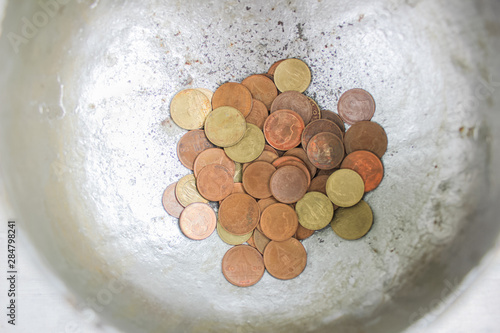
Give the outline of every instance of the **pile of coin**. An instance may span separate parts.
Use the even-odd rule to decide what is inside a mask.
[[[338,236],[350,240],[361,239],[370,229],[373,222],[372,210],[362,198],[364,194],[376,188],[382,180],[384,171],[381,159],[387,148],[387,137],[383,128],[371,120],[375,110],[374,98],[366,91],[358,88],[346,91],[340,98],[337,106],[338,114],[328,110],[322,110],[314,100],[304,94],[311,81],[311,73],[307,64],[298,59],[285,59],[274,63],[266,74],[251,75],[240,83],[230,82],[224,83],[213,93],[206,89],[186,89],[176,94],[170,104],[170,114],[175,123],[188,131],[178,142],[177,152],[180,162],[193,173],[168,186],[163,195],[163,206],[170,215],[179,218],[180,231],[193,240],[206,239],[216,229],[219,236],[224,242],[235,246],[228,250],[222,260],[222,272],[228,281],[237,286],[250,286],[258,282],[266,270],[277,279],[290,279],[299,275],[306,267],[307,253],[301,241],[329,225]],[[219,202],[218,214],[208,205],[208,201]],[[347,132],[344,122],[350,126]]]

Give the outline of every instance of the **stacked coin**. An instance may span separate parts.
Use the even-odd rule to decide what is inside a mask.
[[[207,238],[216,228],[219,238],[233,246],[222,259],[222,271],[227,280],[237,286],[249,286],[258,282],[266,269],[273,276],[280,279],[290,279],[299,275],[305,268],[308,254],[300,241],[330,224],[334,232],[342,238],[352,240],[360,238],[370,230],[373,222],[373,214],[367,203],[362,200],[363,194],[379,186],[383,176],[382,156],[387,149],[387,136],[382,127],[371,120],[375,110],[375,101],[369,93],[361,89],[347,90],[338,101],[338,113],[321,109],[315,101],[303,94],[311,82],[311,74],[307,65],[299,59],[285,59],[274,63],[266,74],[251,75],[240,83],[232,82],[223,83],[213,94],[206,89],[186,89],[175,95],[170,105],[171,118],[181,127],[189,131],[178,141],[177,152],[180,162],[193,173],[168,186],[163,195],[163,205],[169,214],[178,218],[181,231],[188,237],[195,240]],[[209,201],[219,202],[218,216],[208,204]],[[351,126],[347,131],[344,122]]]

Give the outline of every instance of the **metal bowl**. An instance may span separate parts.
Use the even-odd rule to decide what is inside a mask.
[[[125,332],[400,332],[434,309],[436,300],[453,298],[464,277],[477,266],[499,238],[500,160],[497,148],[500,140],[500,85],[498,1],[457,2],[423,0],[363,1],[206,1],[122,1],[48,0],[39,2],[8,1],[0,42],[0,117],[0,169],[9,203],[23,223],[25,233],[49,266],[81,299],[97,299],[95,310]],[[341,93],[356,86],[371,91],[378,106],[373,120],[384,126],[390,143],[383,160],[386,172],[381,187],[365,196],[374,211],[375,223],[367,236],[357,241],[343,241],[328,227],[303,242],[309,256],[306,270],[290,282],[278,280],[267,274],[254,287],[238,288],[227,282],[221,273],[221,259],[228,247],[215,234],[205,241],[190,241],[180,233],[176,220],[167,215],[160,202],[164,188],[188,172],[176,158],[176,143],[184,132],[169,118],[169,103],[175,92],[192,86],[213,89],[225,81],[240,81],[250,74],[265,72],[274,61],[292,56],[308,62],[314,77],[307,93],[324,109],[334,110]]]

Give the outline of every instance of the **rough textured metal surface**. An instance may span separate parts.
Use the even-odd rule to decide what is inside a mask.
[[[34,243],[64,280],[81,296],[94,295],[111,281],[120,281],[125,287],[106,308],[104,313],[127,331],[160,331],[247,332],[358,331],[385,332],[403,329],[419,317],[419,308],[442,290],[444,281],[460,281],[496,240],[498,207],[489,203],[498,201],[498,153],[492,149],[499,139],[498,89],[500,78],[495,76],[500,66],[496,57],[500,27],[491,14],[500,11],[495,1],[449,4],[442,1],[277,1],[246,4],[235,1],[197,2],[79,1],[69,1],[15,53],[7,37],[9,32],[22,33],[23,17],[31,18],[42,10],[36,3],[10,1],[2,27],[1,50],[1,80],[0,167],[12,206],[25,223]],[[220,272],[220,262],[228,246],[214,236],[199,243],[186,239],[160,205],[163,188],[189,172],[176,159],[175,144],[184,132],[169,119],[168,104],[176,92],[187,87],[214,88],[226,81],[239,81],[250,74],[264,72],[274,61],[287,57],[300,57],[310,65],[314,77],[307,94],[315,98],[321,107],[334,110],[341,93],[356,86],[370,91],[378,104],[374,119],[388,132],[389,146],[383,161],[387,175],[378,189],[365,197],[374,210],[375,224],[366,238],[352,242],[340,240],[328,228],[303,242],[310,257],[305,272],[294,280],[283,282],[266,275],[255,287],[241,289],[228,284]]]

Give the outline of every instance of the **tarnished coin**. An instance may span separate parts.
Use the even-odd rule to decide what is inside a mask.
[[[274,152],[277,156],[278,154],[277,150],[270,146],[271,145],[266,144],[264,150],[272,152]]]
[[[298,158],[303,161],[308,169],[311,176],[315,175],[317,171],[317,169],[310,161],[305,150],[302,148],[300,148],[296,147],[298,148],[293,148],[284,153],[284,156],[293,156]]]
[[[310,230],[319,230],[327,226],[332,220],[334,213],[334,209],[332,203],[326,195],[319,192],[307,192],[296,204],[295,209],[297,213],[299,223],[304,227]]]
[[[365,201],[361,200],[359,203],[352,207],[346,208],[339,208],[336,212],[331,224],[333,231],[339,236],[345,239],[350,240],[358,239],[366,235],[371,228],[373,223],[373,213],[369,205]]]
[[[268,198],[262,199],[258,201],[258,203],[261,213],[268,207],[273,204],[278,203],[279,203],[274,197],[270,197]]]
[[[178,181],[176,186],[175,193],[177,199],[180,204],[185,207],[192,203],[200,202],[201,203],[206,203],[209,201],[204,198],[201,195],[198,191],[196,185],[196,180],[194,174],[190,174],[183,177]]]
[[[280,110],[271,114],[266,121],[263,130],[265,138],[272,147],[279,150],[287,150],[295,147],[300,144],[302,132],[305,126],[301,117],[296,113],[290,110]]]
[[[184,208],[178,201],[175,195],[175,190],[177,183],[177,182],[170,184],[165,190],[162,197],[162,202],[163,206],[167,213],[176,218],[179,218],[181,213],[182,212]]]
[[[201,92],[207,97],[211,104],[212,101],[213,93],[211,90],[204,88],[195,88],[195,90],[197,90]]]
[[[262,255],[264,252],[266,247],[269,243],[271,240],[263,234],[260,230],[256,229],[254,231],[254,241],[257,249]]]
[[[301,242],[294,238],[291,238],[283,242],[271,241],[266,247],[264,253],[264,263],[267,270],[273,277],[285,280],[291,279],[298,276],[305,269],[307,262],[307,254],[305,249]]]
[[[222,241],[230,245],[239,245],[244,243],[248,241],[252,235],[253,231],[245,235],[237,236],[230,233],[220,226],[220,223],[217,223],[217,232]]]
[[[261,101],[266,106],[267,110],[269,110],[273,101],[277,97],[278,93],[277,89],[273,81],[267,77],[263,75],[255,74],[257,75],[252,75],[246,78],[242,81],[242,85],[248,88],[252,95],[254,99]]]
[[[380,158],[384,155],[387,149],[388,141],[385,130],[377,123],[369,121],[362,121],[351,126],[345,135],[344,140],[345,149],[347,154],[351,153],[358,150],[365,150],[370,151]]]
[[[332,174],[334,172],[338,170],[340,168],[333,168],[335,169],[325,170],[319,170],[316,176],[328,175],[328,176]]]
[[[336,205],[340,207],[350,207],[355,205],[362,199],[364,192],[364,183],[360,175],[354,171],[349,169],[341,169],[334,172],[327,181],[326,188],[327,194],[330,200]]]
[[[234,183],[233,176],[229,170],[220,164],[211,164],[204,167],[199,173],[197,179],[197,188],[200,194],[206,199],[210,201],[218,201],[222,200],[228,196],[233,192]]]
[[[264,124],[269,114],[268,110],[264,104],[260,101],[254,99],[252,108],[250,114],[245,118],[247,123],[253,124],[260,128],[262,130]]]
[[[279,64],[283,62],[283,61],[287,59],[282,59],[280,60],[279,60],[272,64],[269,69],[267,73],[268,74],[274,76],[275,71]]]
[[[334,133],[324,132],[314,135],[309,141],[307,145],[307,155],[312,164],[319,169],[332,169],[339,166],[344,157],[344,146],[341,140]]]
[[[271,108],[271,114],[279,110],[291,110],[297,113],[303,120],[305,125],[309,123],[312,117],[312,106],[308,98],[304,95],[298,92],[294,91],[288,91],[279,95],[273,102]]]
[[[343,142],[343,134],[339,127],[336,124],[329,120],[324,119],[320,119],[311,122],[306,126],[302,134],[301,141],[302,147],[306,150],[308,143],[313,136],[320,133],[327,132],[335,134]]]
[[[329,177],[329,175],[318,175],[312,179],[310,185],[308,189],[308,192],[313,192],[313,191],[322,193],[326,195],[326,184]]]
[[[232,146],[239,142],[244,136],[246,129],[246,121],[241,112],[234,108],[229,106],[222,106],[212,111],[207,117],[205,123],[205,133],[210,142],[221,147],[227,147]]]
[[[295,161],[301,163],[305,166],[305,164],[300,158],[293,156],[289,156],[291,155],[285,156],[285,155],[278,158],[272,162],[273,166],[274,166],[277,168],[279,168],[284,163],[290,161]]]
[[[251,232],[258,224],[260,217],[260,211],[257,202],[250,195],[241,193],[230,194],[226,199],[224,199],[219,208],[219,222],[225,230],[234,235],[245,235]]]
[[[247,194],[247,193],[244,188],[242,183],[233,183],[233,186],[231,194],[238,193],[243,193]],[[219,203],[220,205],[222,202],[222,200],[220,200]]]
[[[243,185],[247,193],[251,195],[252,197],[260,199],[271,197],[272,193],[271,193],[269,184],[271,177],[276,170],[274,166],[267,162],[263,161],[258,161],[250,164],[244,171],[242,179]]]
[[[222,271],[225,278],[232,284],[239,287],[247,287],[256,284],[263,276],[265,268],[262,256],[257,250],[247,245],[238,245],[228,250],[222,260]]]
[[[362,178],[364,182],[365,186],[365,192],[371,191],[379,185],[383,178],[384,170],[382,163],[378,157],[374,154],[368,151],[359,150],[347,155],[341,165],[341,168],[345,168],[353,170],[357,172]]]
[[[235,164],[225,153],[223,149],[217,148],[209,148],[198,155],[194,162],[193,169],[195,177],[198,177],[199,173],[205,166],[213,164],[219,164],[223,166],[229,170],[232,175],[236,174],[235,173]]]
[[[252,232],[252,236],[246,241],[248,245],[252,246],[253,248],[257,249],[257,247],[254,240],[254,232]]]
[[[269,206],[262,212],[260,224],[263,232],[269,239],[276,241],[284,241],[289,238],[290,238],[296,233],[298,225],[298,219],[297,214],[294,209],[287,205],[281,203],[277,203]]]
[[[297,59],[286,59],[278,65],[274,73],[274,81],[277,87],[281,92],[290,91],[297,91],[302,93],[309,87],[311,80],[311,73],[309,68],[306,63],[301,60]]]
[[[343,93],[339,100],[338,105],[338,113],[346,123],[352,125],[360,121],[366,121],[371,120],[374,114],[375,110],[375,102],[371,94],[362,89],[356,88],[347,91]]]
[[[301,169],[294,166],[284,166],[277,169],[272,176],[270,182],[270,186],[271,192],[275,199],[283,203],[294,203],[301,199],[307,191],[308,185],[308,178]]]
[[[298,240],[303,240],[308,238],[313,235],[315,231],[314,230],[310,230],[306,228],[299,224],[299,225],[296,232],[294,237]]]
[[[264,149],[265,144],[265,140],[264,135],[260,129],[256,126],[252,124],[247,124],[247,129],[243,137],[239,142],[232,146],[224,148],[227,156],[236,162],[243,163],[251,162],[260,156]]]
[[[210,236],[215,229],[217,220],[215,212],[208,204],[196,202],[189,205],[182,212],[179,219],[179,226],[184,235],[193,240],[201,240]]]
[[[177,145],[177,154],[180,161],[187,169],[193,170],[194,161],[199,154],[203,151],[210,148],[216,147],[207,139],[203,130],[192,130],[183,135],[179,141]]]
[[[202,127],[208,114],[212,111],[212,107],[208,98],[200,91],[193,89],[187,89],[179,92],[173,98],[170,105],[170,115],[175,123],[182,128],[189,130],[198,129]]]
[[[233,82],[227,82],[218,87],[214,93],[212,99],[212,105],[214,110],[220,107],[228,106],[236,109],[240,111],[244,118],[250,113],[252,106],[252,95],[248,88],[243,85],[239,83]]]
[[[328,110],[322,110],[321,113],[321,119],[324,119],[329,120],[333,122],[340,128],[343,133],[345,133],[345,126],[344,122],[340,116],[336,113],[332,111]]]
[[[278,157],[277,153],[272,152],[268,150],[264,150],[259,157],[252,162],[243,164],[243,173],[249,165],[254,162],[261,161],[267,162],[272,164]]]
[[[308,97],[312,107],[312,113],[311,122],[322,118],[321,113],[320,107],[318,105],[312,98]]]

